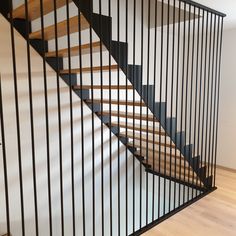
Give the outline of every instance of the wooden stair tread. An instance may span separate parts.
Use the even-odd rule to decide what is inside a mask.
[[[64,21],[57,23],[57,27],[58,35],[56,36],[60,37],[64,36],[68,34],[67,29],[67,20],[64,20]],[[56,26],[52,25],[47,27],[44,29],[44,39],[47,40],[54,39],[55,37],[55,27]],[[78,16],[75,16],[69,19],[70,29],[70,34],[73,33],[78,32],[79,28]],[[30,34],[29,37],[31,39],[42,39],[42,31],[40,30]],[[89,25],[86,19],[81,15],[81,30],[84,30],[89,28]]]
[[[29,0],[28,3],[28,17],[31,21],[41,17],[40,0]],[[26,19],[25,10],[25,4],[24,4],[22,5],[21,5],[14,10],[13,9],[12,15],[15,20],[15,18]],[[54,1],[52,0],[43,0],[43,14],[45,15],[53,11],[54,11]],[[65,0],[57,0],[56,3],[56,7],[57,9],[63,7],[68,2]],[[69,3],[73,1],[72,0],[68,0]]]
[[[117,127],[120,126],[122,128],[129,129],[143,132],[147,132],[153,134],[153,133],[155,134],[164,136],[165,134],[165,132],[161,130],[162,131],[159,131],[159,127],[155,127],[155,130],[153,130],[153,126],[148,126],[147,128],[147,126],[142,124],[140,128],[140,124],[135,124],[127,122],[127,126],[126,127],[126,122],[111,122],[111,126],[113,127]]]
[[[157,137],[153,139],[153,135],[148,135],[148,139],[146,134],[141,134],[140,136],[140,133],[136,132],[132,133],[134,132],[129,131],[128,133],[127,131],[127,135],[126,137],[126,132],[119,133],[121,137],[125,137],[131,139],[139,140],[144,141],[150,143],[154,143],[154,144],[170,148],[171,147],[175,148],[175,145],[172,143],[166,142],[166,143],[163,141],[159,142],[159,138]]]
[[[79,86],[81,85],[77,85],[73,87],[74,89],[79,90],[81,89],[81,86],[83,90],[95,89],[99,89],[98,90],[102,88],[102,89],[107,90],[111,89],[112,90],[124,90],[128,89],[129,90],[133,90],[133,86],[132,85],[128,85],[126,88],[126,85],[119,85],[121,86],[113,85],[96,85],[90,86],[92,85],[87,85]]]
[[[98,99],[94,99],[93,102],[93,103],[97,103],[99,104],[103,103],[106,104],[125,105],[127,104],[129,106],[145,106],[145,103],[144,102],[136,101],[127,101],[127,102],[125,101],[104,99],[102,100]],[[85,101],[88,103],[92,103],[92,100],[90,99]]]
[[[82,71],[83,73],[87,73],[91,72],[91,67],[85,67],[81,69],[79,68],[68,70],[70,69],[62,70],[61,69],[60,74],[69,74],[69,72],[74,73],[72,74],[77,74],[81,72]],[[94,72],[98,72],[102,70],[103,71],[109,71],[110,69],[113,70],[117,70],[119,68],[118,65],[113,65],[109,66],[96,66],[92,67],[92,71]]]
[[[127,146],[134,148],[133,147],[135,148],[142,149],[142,152],[139,152],[139,155],[143,157],[145,157],[147,152],[147,147],[142,145],[141,143],[142,146],[140,146],[140,142],[129,142],[128,141]],[[160,153],[160,156],[164,156],[166,155],[168,157],[175,158],[175,154],[173,152],[172,154],[167,152],[161,151],[159,153],[159,148],[157,147],[153,152],[153,150],[150,146],[152,145],[149,145],[148,148],[148,153],[151,155],[153,155],[153,153],[157,154],[159,156]],[[178,159],[182,158],[183,161],[185,161],[181,156],[177,154],[176,157]]]
[[[153,115],[144,115],[146,114],[139,116],[141,115],[137,113],[133,113],[129,112],[126,114],[126,112],[120,111],[118,115],[118,111],[103,111],[103,115],[108,116],[109,116],[111,112],[111,116],[116,116],[116,117],[120,116],[119,117],[133,119],[133,118],[138,120],[153,121],[153,118],[155,122],[158,122],[156,118],[153,117]],[[101,115],[101,112],[97,113],[100,115]]]
[[[159,159],[155,159],[154,162],[154,169],[158,170],[159,168],[159,163],[160,163],[160,167],[163,169],[166,169],[166,172],[168,169],[169,173],[171,169],[171,173],[173,173],[172,177],[173,176],[175,175],[175,171],[176,169],[176,174],[182,172],[180,173],[184,174],[184,170],[187,175],[188,178],[188,173],[190,173],[190,177],[196,177],[196,175],[192,169],[192,168],[186,165],[184,167],[184,163],[182,161],[181,164],[176,162],[176,165],[175,164],[172,160],[171,164],[170,161],[167,157],[166,161],[161,159],[159,162]],[[150,168],[153,168],[153,158],[148,158],[148,160],[146,159],[142,162],[145,164],[150,165]]]
[[[59,52],[54,51],[46,53],[46,57],[56,57],[57,54],[57,52],[59,57],[68,57],[68,49],[67,48],[63,49],[57,51]],[[100,46],[100,42],[93,42],[92,45],[92,51],[93,53],[100,52],[100,50],[104,51],[106,50],[105,46],[102,45],[102,49]],[[89,54],[90,52],[90,43],[82,45],[81,46],[81,53],[82,55]],[[70,48],[70,55],[73,56],[78,56],[80,51],[80,46],[75,46]]]

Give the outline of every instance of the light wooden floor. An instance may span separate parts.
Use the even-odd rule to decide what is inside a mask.
[[[222,169],[218,169],[217,176],[217,185],[218,189],[214,192],[187,208],[177,214],[144,234],[142,236],[236,236],[236,171],[234,172]]]

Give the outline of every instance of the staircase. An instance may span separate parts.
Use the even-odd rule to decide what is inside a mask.
[[[67,84],[72,87],[74,92],[78,94],[93,111],[112,131],[121,141],[145,167],[146,171],[183,184],[204,190],[212,186],[212,176],[206,177],[207,169],[206,165],[200,165],[200,156],[193,156],[193,145],[185,143],[185,131],[177,131],[175,118],[167,117],[166,112],[167,107],[165,102],[157,103],[154,99],[154,85],[142,85],[142,66],[127,64],[128,58],[128,44],[112,40],[112,18],[107,16],[96,14],[92,12],[92,1],[84,0],[79,1],[75,0],[74,2],[81,11],[81,15],[72,17],[68,20],[62,21],[57,23],[57,37],[67,36],[68,25],[70,34],[80,31],[88,30],[91,27],[101,40],[102,46],[99,41],[71,47],[69,51],[67,47],[56,51],[48,51],[47,47],[48,41],[56,37],[54,25],[48,26],[42,30],[31,32],[27,35],[25,11],[25,5],[20,6],[12,12],[15,27],[25,38],[29,37],[30,43],[46,60],[56,71]],[[92,51],[93,55],[101,51],[108,51],[117,64],[90,67],[63,69],[63,58],[66,58],[80,55],[88,55]],[[95,86],[94,84],[81,86],[77,84],[77,75],[84,74],[117,72],[118,70],[122,71],[125,75],[128,81],[125,85],[112,85],[106,84]],[[95,90],[101,90],[116,91],[127,90],[131,93],[136,92],[141,97],[134,101],[130,101],[105,98],[90,99]],[[28,5],[28,9],[30,13],[28,17],[29,22],[41,17],[41,10],[40,1],[30,0]],[[128,106],[132,108],[134,112],[125,112],[114,110],[101,110],[101,103],[103,108],[105,104],[116,106]],[[43,14],[46,15],[54,10],[54,5],[53,1],[43,0]],[[140,107],[144,110],[150,111],[151,115],[135,113],[133,107]],[[60,8],[66,5],[66,0],[57,1],[56,8]],[[149,125],[151,121],[156,125]],[[122,120],[117,123],[117,119]],[[146,121],[146,125],[142,124]],[[173,154],[175,150],[177,154]],[[116,122],[112,120],[115,118]]]
[[[12,49],[15,48],[13,27],[21,34],[27,43],[28,74],[31,126],[31,138],[37,135],[34,130],[34,109],[32,101],[32,88],[30,82],[30,58],[29,45],[35,49],[39,60],[43,61],[43,72],[46,130],[47,170],[48,212],[49,234],[51,235],[56,222],[52,217],[51,197],[51,150],[59,158],[60,190],[60,215],[62,235],[67,234],[77,235],[76,231],[84,235],[113,235],[113,231],[121,235],[139,235],[183,208],[216,189],[215,181],[220,73],[223,21],[224,14],[188,0],[132,0],[106,0],[25,0],[25,4],[12,9],[10,0],[1,3],[0,10],[11,26]],[[56,90],[59,139],[58,148],[49,142],[49,128],[47,78],[46,65],[51,67],[57,78]],[[71,154],[63,153],[63,139],[68,139],[68,130],[61,129],[61,99],[59,80],[63,80],[69,92],[70,118]],[[74,166],[74,110],[72,96],[78,96],[81,106],[81,139],[78,144],[81,148],[81,156],[76,156],[81,163],[81,169]],[[10,229],[11,218],[8,191],[7,159],[4,140],[3,145],[3,155],[7,226],[7,231],[13,234],[18,231],[17,227]],[[92,153],[84,154],[86,146],[83,123],[86,119],[83,114],[83,106],[89,107],[92,121]],[[24,236],[25,226],[24,183],[21,159],[19,154],[20,198],[22,235]],[[32,167],[33,176],[35,231],[37,236],[39,231],[38,212],[37,185],[36,165]],[[81,173],[81,187],[80,192],[82,202],[78,212],[83,216],[76,222],[75,170]],[[17,149],[21,155],[19,108],[16,75],[11,82],[14,84],[18,144]],[[71,156],[71,184],[64,186],[63,165],[63,157]],[[95,143],[98,136],[94,127],[94,119],[99,122],[101,130],[100,158],[97,164]],[[72,209],[65,212],[64,189],[68,187],[72,192]],[[103,134],[109,130],[109,154],[104,146]],[[4,113],[0,112],[2,137],[5,138],[4,121]],[[3,111],[2,87],[0,82],[0,107]],[[113,136],[118,142],[118,147],[113,150]],[[17,70],[13,49],[13,70]],[[120,20],[122,10],[126,15],[126,19]],[[73,228],[63,226],[69,223],[73,223]],[[37,144],[32,139],[32,150]],[[68,214],[72,214],[70,219],[64,219]],[[32,159],[35,165],[34,152],[32,151]],[[86,217],[92,217],[91,221],[86,221]],[[88,170],[89,178],[85,178]],[[120,29],[123,34],[120,38]],[[106,217],[109,222],[106,226]]]

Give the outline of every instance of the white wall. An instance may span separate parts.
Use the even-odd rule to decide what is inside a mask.
[[[227,167],[236,169],[235,143],[236,123],[236,69],[236,62],[235,58],[236,52],[236,28],[224,31],[222,58],[222,74],[221,81],[220,104],[219,129],[218,152],[218,164],[222,165]]]

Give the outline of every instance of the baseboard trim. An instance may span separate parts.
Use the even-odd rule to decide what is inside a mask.
[[[236,169],[231,168],[219,165],[216,165],[217,169],[219,169],[231,172],[236,173]]]

